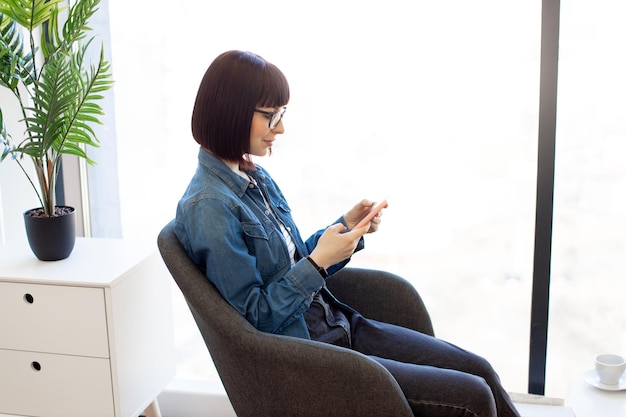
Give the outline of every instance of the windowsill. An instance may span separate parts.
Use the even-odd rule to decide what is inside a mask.
[[[219,381],[191,380],[176,379],[170,383],[158,398],[160,410],[164,417],[172,416],[187,417],[237,417],[227,397],[224,387]],[[547,397],[542,397],[545,401],[531,400],[537,397],[527,394],[515,394],[513,398],[518,409],[523,417],[542,417],[546,416],[553,417],[569,417],[574,415],[571,408],[562,405],[562,401],[554,401],[554,405],[550,405]]]
[[[198,417],[237,417],[229,401],[221,381],[186,380],[180,379],[174,379],[158,397],[159,407],[163,416]]]
[[[519,412],[522,417],[576,417],[571,407],[565,406],[546,405],[538,404],[521,404],[515,403],[516,406]]]

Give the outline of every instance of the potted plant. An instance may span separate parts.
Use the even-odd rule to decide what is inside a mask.
[[[27,233],[31,249],[40,260],[60,260],[70,255],[75,242],[73,207],[57,207],[54,197],[62,155],[74,155],[93,164],[86,152],[87,146],[100,146],[92,125],[101,123],[100,118],[104,113],[98,102],[105,97],[101,94],[110,88],[113,82],[109,64],[104,57],[104,45],[100,46],[99,60],[93,64],[86,56],[94,37],[87,38],[89,18],[98,10],[99,0],[76,0],[70,8],[62,5],[68,0],[0,0],[0,86],[9,89],[16,100],[0,104],[0,161],[7,159],[16,161],[37,194],[41,207],[24,212]],[[19,106],[24,130],[10,135],[6,128],[2,112],[8,106]],[[53,234],[49,236],[38,235],[32,223],[45,223],[43,232]],[[24,165],[29,158],[34,164],[34,174],[30,174]],[[61,16],[65,16],[64,25],[60,26]]]

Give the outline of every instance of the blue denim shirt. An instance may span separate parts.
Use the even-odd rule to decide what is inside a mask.
[[[320,291],[335,300],[325,286],[325,281],[311,263],[305,259],[315,246],[324,230],[319,230],[304,242],[292,218],[289,206],[278,186],[264,169],[258,166],[256,171],[247,172],[256,180],[258,186],[234,173],[222,161],[200,148],[198,167],[186,191],[178,204],[176,215],[175,232],[191,258],[205,273],[224,298],[254,326],[261,331],[305,338],[310,338],[303,314],[309,307],[316,293]],[[296,246],[296,263],[292,266],[286,243],[277,220],[272,211],[285,226]],[[329,275],[344,267],[349,259],[328,269]],[[271,206],[271,212],[265,204],[261,190]],[[357,251],[364,247],[362,238],[358,245]],[[341,217],[338,222],[346,223]]]

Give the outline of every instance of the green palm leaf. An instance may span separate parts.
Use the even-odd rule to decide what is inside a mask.
[[[14,94],[18,94],[17,87],[21,81],[25,85],[29,85],[34,81],[32,53],[24,51],[24,41],[17,24],[4,15],[0,13],[0,85],[10,89]]]
[[[64,3],[64,0],[0,0],[0,13],[5,14],[20,25],[26,28],[31,32],[45,22],[49,21],[52,14],[59,10],[59,5]]]

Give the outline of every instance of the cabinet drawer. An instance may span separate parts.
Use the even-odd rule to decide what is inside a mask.
[[[108,359],[83,357],[41,353],[0,350],[0,413],[53,417],[92,416],[114,416],[113,395],[111,378],[110,363]]]
[[[0,348],[97,357],[105,358],[109,357],[106,314],[103,289],[97,288],[62,286],[0,282]]]

